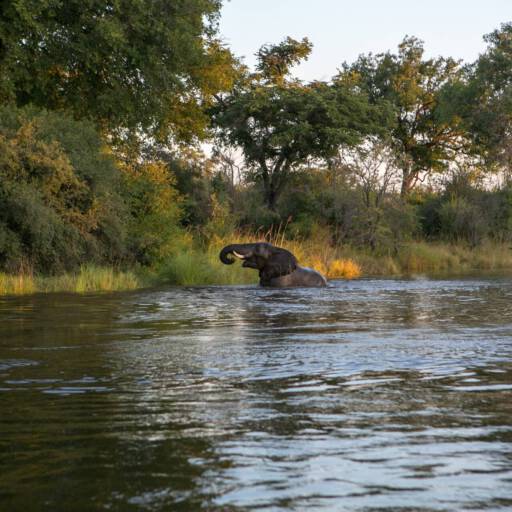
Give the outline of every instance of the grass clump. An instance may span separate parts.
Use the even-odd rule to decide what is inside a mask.
[[[45,277],[28,274],[11,275],[0,273],[0,295],[22,295],[40,292],[73,292],[77,293],[96,292],[107,292],[129,290],[140,288],[143,284],[133,271],[118,271],[110,267],[100,267],[92,265],[83,265],[76,274],[67,273],[57,276]]]
[[[139,278],[131,271],[118,271],[110,267],[101,267],[93,265],[83,265],[77,274],[65,274],[53,277],[42,277],[37,280],[37,291],[48,292],[53,292],[62,291],[79,293],[96,292],[107,292],[129,290],[139,288],[142,284]]]
[[[352,279],[357,278],[361,276],[361,267],[357,263],[350,259],[333,259],[330,263],[326,274],[328,278],[332,279],[343,278],[348,279]]]
[[[258,280],[258,273],[241,267],[241,265],[236,263],[228,266],[221,263],[218,256],[219,250],[214,246],[204,250],[191,248],[184,252],[177,253],[170,257],[166,263],[160,267],[158,274],[160,279],[168,283],[176,285],[192,286],[197,285],[222,285],[245,284],[256,283]]]
[[[11,275],[3,273],[0,273],[0,295],[20,295],[33,293],[37,290],[33,276],[29,274]]]
[[[429,245],[425,243],[416,243],[406,246],[398,255],[399,268],[405,273],[412,274],[418,273],[447,271],[452,269],[461,268],[463,260],[451,247],[440,244],[434,245]]]

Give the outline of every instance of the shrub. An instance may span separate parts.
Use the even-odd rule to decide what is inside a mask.
[[[0,269],[15,273],[27,267],[47,274],[76,268],[85,260],[104,262],[120,261],[124,255],[124,238],[121,202],[116,180],[118,173],[112,158],[105,153],[98,135],[90,124],[73,120],[62,114],[26,109],[20,110],[5,107],[0,109]]]
[[[334,279],[339,278],[352,279],[356,278],[360,276],[362,272],[360,266],[351,259],[333,259],[329,264],[326,274],[328,278]]]
[[[470,243],[473,247],[481,243],[488,233],[488,224],[486,221],[485,215],[478,205],[462,197],[455,197],[450,200],[442,204],[439,211],[441,226],[441,235],[451,241],[459,241],[464,240]]]
[[[174,179],[162,162],[146,162],[140,164],[126,163],[121,166],[124,186],[124,193],[129,212],[129,218],[127,228],[129,250],[134,260],[142,265],[158,264],[173,253],[183,243],[184,231],[179,227],[181,211],[180,207],[181,199],[174,186]]]

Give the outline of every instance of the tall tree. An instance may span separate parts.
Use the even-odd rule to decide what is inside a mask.
[[[262,184],[265,202],[270,209],[275,209],[276,203],[292,172],[313,158],[329,158],[341,144],[351,145],[359,142],[366,133],[377,130],[385,116],[381,110],[368,104],[367,96],[350,87],[318,82],[304,84],[289,77],[290,67],[307,58],[311,50],[311,44],[305,39],[301,42],[289,38],[277,45],[263,47],[258,53],[257,73],[248,74],[230,94],[220,97],[212,110],[213,122],[222,143],[241,149],[251,179]]]
[[[423,42],[413,37],[406,37],[399,46],[396,54],[389,52],[383,54],[362,56],[352,65],[345,65],[337,80],[357,82],[370,96],[373,101],[385,99],[393,105],[395,114],[395,124],[389,135],[395,154],[396,161],[402,172],[401,195],[406,196],[420,180],[431,173],[445,171],[455,152],[463,149],[465,141],[461,117],[445,108],[443,91],[445,87],[461,79],[461,70],[459,64],[451,58],[424,59]]]
[[[488,44],[487,50],[479,57],[470,70],[470,78],[466,87],[458,97],[461,108],[465,113],[477,146],[489,162],[493,162],[510,167],[512,163],[512,23],[505,23],[498,29],[483,37]]]
[[[164,139],[170,135],[183,139],[189,139],[203,132],[207,120],[202,108],[218,91],[231,86],[233,56],[215,38],[221,0],[154,0],[146,2],[135,0],[4,0],[0,5],[0,99],[2,103],[13,102],[20,106],[30,103],[49,109],[70,109],[76,118],[91,118],[107,130],[134,129]]]

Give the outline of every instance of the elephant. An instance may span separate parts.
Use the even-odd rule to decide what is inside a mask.
[[[232,244],[225,247],[221,250],[219,257],[223,264],[233,264],[236,258],[243,260],[242,266],[259,270],[260,285],[267,287],[323,287],[327,285],[326,278],[316,271],[312,269],[298,265],[296,257],[288,250],[274,246],[269,243],[259,242],[258,243]]]

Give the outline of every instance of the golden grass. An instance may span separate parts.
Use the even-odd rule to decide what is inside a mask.
[[[473,248],[460,244],[428,244],[423,242],[411,243],[401,251],[398,257],[399,268],[405,273],[448,272],[465,272],[473,270],[499,270],[512,269],[512,252],[507,245],[489,243]]]
[[[328,233],[320,230],[315,237],[307,240],[288,240],[281,231],[273,234],[267,233],[246,233],[236,232],[228,238],[213,237],[208,247],[209,263],[216,268],[216,284],[227,284],[257,282],[257,272],[251,269],[243,269],[239,263],[228,266],[221,264],[218,258],[218,254],[225,245],[268,241],[274,245],[288,249],[296,256],[300,264],[314,269],[331,279],[353,279],[359,277],[362,273],[361,268],[356,261],[348,257],[340,257],[339,250],[330,245],[328,239]]]
[[[300,264],[313,268],[330,279],[353,279],[365,275],[405,275],[444,272],[469,272],[475,270],[512,270],[512,251],[507,245],[490,243],[474,248],[459,244],[413,242],[406,244],[395,254],[385,253],[375,253],[362,249],[356,249],[349,246],[337,247],[331,245],[328,231],[319,229],[313,238],[305,240],[288,240],[281,231],[275,234],[263,233],[236,233],[225,239],[217,238],[211,241],[208,249],[212,263],[218,264],[218,253],[223,246],[232,243],[249,243],[259,241],[266,241],[289,250],[296,256]],[[243,269],[236,263],[230,267],[221,265],[217,280],[218,284],[229,284],[248,281],[239,281],[245,273],[257,274],[249,269]],[[227,268],[228,275],[224,274]]]
[[[34,293],[36,291],[36,287],[34,279],[32,275],[11,275],[0,273],[0,295],[18,295]]]
[[[350,259],[333,259],[330,263],[328,268],[326,274],[329,279],[335,279],[339,278],[352,279],[360,277],[362,272],[360,267],[357,263]]]
[[[132,271],[125,272],[117,271],[109,267],[99,267],[91,265],[83,265],[77,274],[65,274],[50,277],[34,276],[30,274],[12,275],[0,273],[0,295],[22,295],[40,292],[73,292],[77,293],[96,292],[108,292],[137,289],[143,285],[140,280]]]
[[[52,277],[35,276],[31,274],[11,275],[0,273],[0,295],[17,295],[41,292],[56,292],[61,291],[83,293],[90,292],[130,290],[146,286],[150,282],[189,286],[194,285],[216,285],[257,284],[259,274],[252,269],[243,268],[239,262],[229,265],[221,264],[218,254],[223,246],[233,243],[248,243],[268,240],[275,245],[286,248],[295,254],[300,264],[313,268],[330,279],[353,279],[365,275],[404,275],[446,272],[457,273],[479,270],[512,270],[512,250],[505,244],[488,244],[472,249],[461,244],[455,245],[436,243],[415,242],[405,245],[395,254],[378,254],[349,247],[332,247],[327,232],[319,231],[314,238],[306,240],[287,240],[282,233],[269,237],[261,233],[237,233],[225,238],[213,237],[208,245],[196,246],[191,243],[167,258],[164,264],[146,271],[145,275],[117,271],[112,268],[89,265],[82,266],[79,272]]]

